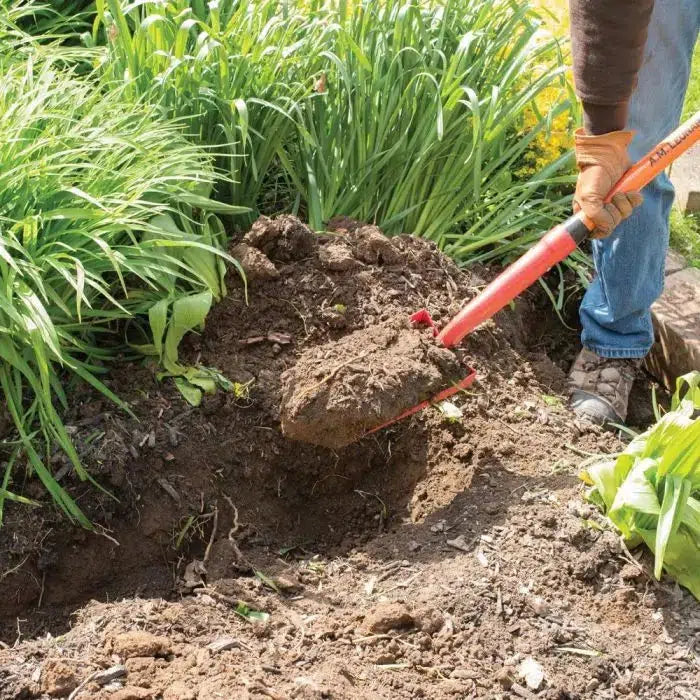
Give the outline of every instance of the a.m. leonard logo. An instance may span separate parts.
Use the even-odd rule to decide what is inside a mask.
[[[659,145],[649,156],[649,162],[652,166],[673,151],[677,146],[700,130],[700,112],[690,122],[686,128],[682,128],[675,132],[669,140]]]

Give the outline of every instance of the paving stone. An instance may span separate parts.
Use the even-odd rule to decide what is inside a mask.
[[[687,213],[700,211],[700,143],[697,143],[677,160],[673,164],[671,168],[671,178],[676,191],[676,203],[683,212]]]
[[[688,267],[688,264],[684,257],[679,253],[669,248],[666,258],[665,265],[665,278],[672,274]]]
[[[692,370],[700,370],[700,270],[693,268],[677,269],[683,263],[677,259],[667,260],[667,273],[664,292],[652,308],[655,330],[656,342],[646,361],[646,368],[670,389],[675,388],[675,378]]]

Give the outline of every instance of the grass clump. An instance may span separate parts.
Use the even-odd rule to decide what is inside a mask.
[[[159,300],[204,290],[218,296],[223,292],[190,257],[192,250],[214,255],[216,218],[210,210],[223,208],[207,198],[216,178],[209,156],[185,138],[178,124],[162,122],[154,108],[125,101],[122,88],[98,91],[94,83],[45,61],[36,67],[30,62],[2,63],[3,80],[0,84],[0,289],[0,386],[5,405],[19,437],[7,461],[0,488],[0,518],[5,499],[17,499],[12,486],[22,481],[23,454],[28,472],[35,473],[68,517],[87,525],[86,517],[50,472],[48,458],[57,444],[82,480],[88,478],[59,415],[67,405],[67,389],[78,381],[87,382],[116,403],[126,408],[100,379],[106,361],[125,345],[119,323],[146,313]],[[164,226],[161,219],[167,216],[180,226]]]
[[[311,76],[322,39],[323,27],[303,10],[306,3],[283,3],[259,0],[223,0],[213,3],[179,0],[130,3],[119,0],[99,0],[95,39],[99,39],[99,30],[106,36],[107,48],[102,65],[102,79],[109,84],[123,84],[126,96],[135,103],[147,101],[155,105],[165,117],[182,120],[191,139],[203,145],[217,147],[220,165],[228,174],[228,185],[218,193],[219,199],[256,208],[263,197],[262,186],[275,179],[271,168],[280,166],[277,155],[293,137],[294,125],[288,109],[313,91]]]
[[[166,115],[184,118],[198,142],[227,150],[222,162],[234,183],[221,198],[268,213],[284,209],[302,213],[318,231],[335,214],[376,222],[390,233],[409,231],[433,239],[461,263],[501,256],[527,245],[569,209],[561,188],[570,181],[568,155],[523,179],[513,175],[523,164],[534,139],[566,127],[573,102],[556,41],[543,41],[540,20],[527,3],[456,1],[448,3],[305,1],[278,3],[270,0],[222,1],[208,4],[181,0],[129,3],[118,0],[101,0],[96,7],[108,45],[102,69],[106,81],[122,81],[132,100],[154,102]],[[547,107],[537,106],[537,97],[549,89]]]
[[[671,212],[670,225],[670,243],[673,248],[685,257],[689,265],[700,269],[700,219],[697,214],[683,214],[681,211],[674,207]]]

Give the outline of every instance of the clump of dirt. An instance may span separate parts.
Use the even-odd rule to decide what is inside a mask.
[[[253,225],[251,229],[244,237],[245,243],[259,250],[273,262],[290,262],[310,256],[317,249],[317,241],[313,232],[298,219],[292,216],[283,215],[273,220],[264,216],[260,217]]]
[[[368,431],[384,424],[459,381],[465,372],[454,353],[436,345],[431,328],[413,327],[407,317],[400,317],[353,333],[325,346],[317,346],[303,353],[294,366],[282,375],[281,429],[285,436],[297,440],[335,449],[342,448],[360,438]]]

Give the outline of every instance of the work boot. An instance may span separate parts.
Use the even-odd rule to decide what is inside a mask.
[[[623,424],[626,418],[629,397],[633,385],[636,369],[642,364],[640,359],[618,359],[604,358],[583,347],[572,367],[569,377],[571,393],[571,406],[576,415],[599,425],[610,423]]]

